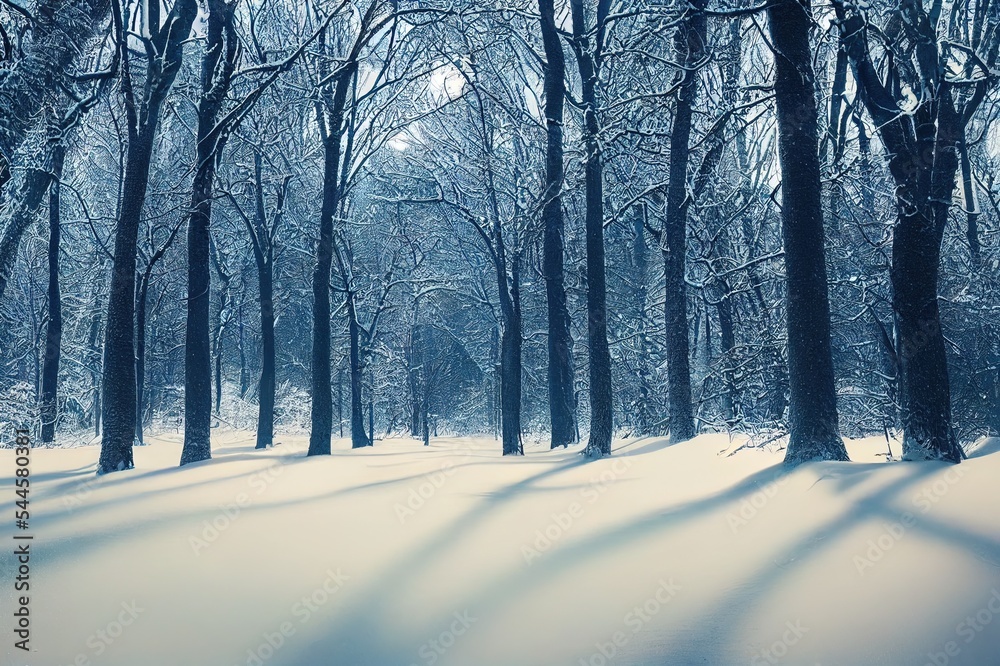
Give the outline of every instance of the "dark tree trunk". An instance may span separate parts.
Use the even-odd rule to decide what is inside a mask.
[[[245,327],[243,307],[242,297],[237,312],[237,341],[240,366],[240,382],[239,395],[241,400],[246,398],[249,391],[249,376],[247,364],[247,357],[245,349]]]
[[[223,328],[220,326],[217,339],[218,341],[214,358],[214,382],[213,386],[215,395],[214,410],[216,417],[221,417],[222,387],[222,367],[223,345]]]
[[[60,228],[60,183],[65,153],[65,147],[60,143],[54,146],[52,151],[51,176],[52,180],[49,189],[49,235],[48,258],[48,319],[46,328],[42,372],[41,431],[41,439],[45,444],[54,441],[58,415],[58,375],[61,351],[62,327],[62,314],[59,278]]]
[[[371,386],[369,391],[368,414],[368,434],[369,446],[373,446],[375,441],[374,428],[375,419],[374,410],[374,377],[372,373],[370,377]]]
[[[215,176],[202,167],[196,174],[187,238],[188,254],[188,286],[185,367],[185,426],[181,465],[211,458],[210,437],[212,402],[212,366],[210,336],[210,252],[211,179]]]
[[[707,35],[707,18],[703,11],[706,0],[693,0],[675,36],[676,61],[684,64],[683,80],[680,86],[670,140],[670,162],[665,215],[663,225],[663,250],[665,285],[665,343],[667,363],[670,437],[673,442],[689,440],[696,433],[693,419],[686,281],[687,213],[690,204],[688,182],[689,146],[694,106],[698,91],[698,63],[703,57]]]
[[[342,440],[344,436],[343,400],[343,370],[341,367],[338,371],[337,398],[337,409],[339,425],[339,436]]]
[[[736,422],[736,401],[737,389],[734,370],[735,338],[731,289],[727,281],[723,280],[721,285],[722,295],[717,306],[717,311],[719,319],[723,361],[723,377],[725,386],[723,396],[725,415],[730,422]]]
[[[641,436],[650,435],[652,426],[653,417],[650,407],[652,388],[650,384],[649,342],[647,305],[648,291],[648,261],[645,234],[645,210],[641,209],[633,221],[633,246],[632,250],[634,271],[633,280],[635,285],[634,292],[634,315],[639,323],[639,356],[636,361],[639,386],[639,396],[637,408],[636,433]]]
[[[500,400],[502,371],[500,363],[501,341],[501,334],[498,326],[494,326],[491,331],[490,359],[493,372],[490,389],[490,408],[491,428],[495,440],[501,437],[501,398]]]
[[[159,56],[148,61],[146,75],[147,89],[142,91],[141,104],[132,88],[127,59],[122,63],[127,112],[129,117],[129,136],[120,213],[115,235],[114,259],[109,299],[104,352],[104,372],[102,388],[103,431],[101,451],[97,471],[101,474],[133,468],[132,447],[136,425],[136,386],[134,336],[135,278],[138,229],[147,190],[150,165],[161,107],[180,66],[185,42],[198,11],[198,3],[193,0],[177,0],[166,22],[167,28],[159,31],[151,40]]]
[[[429,391],[425,388],[424,394],[421,406],[421,434],[424,446],[429,446],[430,434],[429,421],[429,417],[428,413],[429,409]]]
[[[548,390],[551,424],[551,448],[573,444],[576,435],[573,392],[574,388],[571,330],[564,280],[564,227],[561,192],[564,178],[563,151],[563,123],[565,96],[565,58],[555,22],[553,0],[539,0],[541,31],[546,59],[544,74],[545,111],[547,131],[545,189],[542,215],[544,226],[543,272],[545,277],[548,312]]]
[[[510,294],[508,300],[508,311],[505,316],[501,336],[501,356],[500,360],[501,372],[501,434],[503,455],[524,455],[521,437],[522,369],[522,328],[520,302],[520,257],[516,251],[511,259],[511,281]],[[506,271],[504,271],[502,289],[506,290]]]
[[[262,364],[258,393],[259,407],[256,448],[263,449],[273,445],[275,396],[276,392],[276,352],[274,328],[273,268],[271,260],[267,261],[259,275],[261,322]]]
[[[410,397],[410,431],[413,438],[421,438],[422,432],[421,419],[423,412],[426,395],[426,391],[422,377],[424,371],[423,360],[423,341],[419,326],[415,324],[411,328],[408,349],[408,381]]]
[[[215,171],[226,141],[226,129],[219,126],[218,117],[228,92],[238,48],[233,19],[234,5],[222,0],[209,0],[207,43],[202,64],[202,94],[198,108],[197,168],[195,173],[187,237],[188,259],[188,286],[185,358],[185,421],[184,442],[180,461],[182,465],[211,458],[211,430],[212,396],[210,328],[210,227]],[[217,403],[221,408],[221,328],[216,370]]]
[[[349,337],[349,377],[351,393],[351,430],[352,448],[361,448],[371,445],[371,441],[365,431],[362,389],[363,371],[361,365],[360,342],[360,325],[357,319],[356,305],[353,292],[347,292],[346,296],[347,302]]]
[[[307,455],[329,455],[331,451],[332,425],[331,322],[330,285],[334,248],[334,217],[340,209],[343,182],[341,178],[342,144],[347,97],[357,74],[361,49],[367,41],[371,24],[381,3],[372,1],[361,19],[356,38],[350,51],[331,80],[332,89],[326,88],[317,107],[317,121],[320,126],[324,149],[323,195],[316,253],[317,259],[313,277],[313,297],[312,402],[310,441]],[[358,433],[363,438],[363,419],[356,430],[353,426],[354,407],[352,403],[352,441]],[[358,386],[358,401],[360,401],[360,386]],[[352,394],[354,381],[352,376]]]
[[[329,455],[332,432],[331,327],[330,278],[331,280],[334,246],[334,228],[333,219],[339,207],[340,191],[339,178],[344,111],[351,76],[341,74],[338,80],[331,104],[331,114],[324,143],[324,188],[317,248],[317,261],[313,277],[313,297],[312,400],[310,442],[308,455]],[[352,413],[352,441],[355,430]],[[354,380],[352,372],[352,394]]]
[[[847,451],[839,434],[835,384],[830,334],[830,315],[825,260],[818,136],[818,121],[809,36],[812,21],[808,0],[781,0],[768,8],[768,19],[775,52],[775,86],[779,139],[779,158],[782,177],[782,222],[787,280],[788,361],[790,392],[789,426],[790,438],[785,458],[786,464],[797,464],[812,460],[848,460]]]
[[[136,424],[135,433],[136,441],[140,444],[144,444],[144,421],[143,416],[145,399],[146,349],[146,327],[149,279],[146,273],[140,282],[136,302]]]
[[[856,12],[849,17],[843,4],[834,4],[842,27],[842,37],[858,82],[859,95],[879,129],[879,133],[890,155],[889,169],[896,185],[897,220],[893,235],[891,278],[898,339],[896,350],[900,374],[900,412],[904,432],[903,453],[905,459],[960,462],[965,455],[953,431],[949,379],[944,336],[942,332],[937,293],[941,245],[953,197],[959,166],[959,153],[968,122],[984,98],[989,80],[980,81],[974,94],[961,111],[956,108],[951,86],[939,62],[920,70],[918,83],[926,95],[912,112],[901,114],[890,90],[883,83],[869,51],[864,18]],[[936,30],[918,5],[907,2],[906,10],[914,20],[913,28],[918,34],[922,48],[938,48]]]
[[[903,455],[906,460],[945,460],[958,463],[964,456],[952,429],[950,392],[946,353],[937,298],[938,269],[940,258],[940,249],[947,213],[947,203],[942,211],[928,217],[917,211],[900,213],[893,238],[893,254],[891,277],[899,340],[898,356],[901,373],[901,414],[904,430]],[[940,163],[946,156],[938,155],[935,160]]]
[[[252,224],[247,216],[241,214],[249,233],[258,273],[258,287],[261,328],[261,371],[258,388],[259,411],[258,415],[256,449],[265,449],[273,444],[274,414],[276,383],[276,352],[274,328],[275,323],[273,285],[274,238],[281,223],[289,178],[285,179],[278,191],[274,217],[269,230],[266,220],[261,153],[254,151],[254,218]],[[241,358],[244,353],[241,343]]]
[[[102,390],[102,443],[98,470],[101,474],[133,468],[132,446],[136,428],[136,386],[134,340],[134,306],[137,239],[139,222],[147,188],[154,130],[151,124],[146,124],[140,133],[131,138],[127,153],[121,213],[116,232],[114,257],[105,336]]]
[[[604,21],[609,8],[609,0],[600,0],[598,5],[596,45],[591,53],[582,0],[571,0],[573,31],[578,67],[582,83],[582,100],[584,109],[585,195],[586,260],[590,396],[591,421],[586,456],[594,458],[610,455],[613,430],[613,412],[610,353],[607,336],[606,288],[604,233],[603,169],[599,135],[600,129],[597,113],[597,57],[600,53]]]

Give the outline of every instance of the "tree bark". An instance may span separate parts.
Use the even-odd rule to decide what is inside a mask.
[[[653,416],[650,406],[652,387],[650,383],[649,338],[647,305],[648,291],[648,262],[645,235],[646,212],[641,208],[633,221],[633,241],[632,254],[634,271],[633,275],[634,289],[634,312],[639,328],[638,334],[639,338],[637,365],[639,392],[636,419],[636,431],[639,436],[651,435]]]
[[[501,302],[506,302],[501,338],[501,397],[501,434],[503,455],[524,455],[521,437],[522,378],[522,327],[520,301],[520,260],[518,252],[514,252],[511,262],[511,280],[510,293],[507,298],[501,297]],[[506,292],[507,284],[506,271],[503,270],[501,288]]]
[[[897,218],[893,234],[890,276],[898,339],[897,354],[900,376],[900,414],[904,432],[903,459],[960,462],[965,455],[952,429],[951,399],[945,342],[941,326],[937,294],[941,245],[953,197],[959,166],[959,152],[968,121],[985,96],[986,79],[961,112],[956,108],[951,86],[936,59],[933,67],[920,69],[918,84],[925,97],[911,113],[902,114],[871,59],[863,16],[855,13],[848,17],[845,7],[838,2],[835,6],[842,28],[842,39],[858,82],[859,95],[876,124],[890,156],[889,170],[896,184]],[[906,0],[901,9],[920,37],[920,48],[938,51],[936,30],[919,4]]]
[[[202,95],[198,105],[197,159],[187,236],[188,260],[188,287],[185,356],[185,429],[180,465],[211,459],[211,430],[212,396],[210,328],[211,253],[210,228],[215,172],[227,138],[226,130],[218,125],[219,114],[229,89],[238,47],[233,20],[235,2],[231,4],[225,0],[209,0],[207,39],[202,65]],[[217,365],[217,386],[220,391],[221,366]],[[221,364],[221,333],[220,329],[219,360]]]
[[[127,151],[122,207],[117,229],[105,336],[102,390],[102,442],[98,473],[107,473],[133,468],[132,446],[136,427],[136,382],[133,341],[134,331],[134,301],[137,237],[142,205],[147,189],[154,128],[147,124],[141,133],[133,136]]]
[[[126,105],[129,117],[129,136],[120,213],[115,235],[114,259],[108,306],[104,355],[103,399],[103,433],[98,474],[133,468],[132,447],[136,425],[136,387],[134,341],[135,273],[138,229],[146,194],[154,141],[161,107],[179,69],[183,54],[183,44],[187,39],[199,8],[195,0],[176,0],[168,18],[151,41],[159,56],[148,61],[145,79],[148,85],[139,104],[135,98],[127,62],[123,62]]]
[[[694,105],[698,92],[698,63],[703,57],[707,35],[707,18],[703,11],[706,0],[693,0],[675,34],[676,60],[684,65],[670,140],[670,162],[665,215],[663,223],[663,250],[665,289],[665,343],[667,362],[670,435],[673,442],[689,440],[696,432],[693,419],[686,281],[687,213],[690,204],[688,178],[689,147]]]
[[[146,397],[145,391],[146,355],[146,329],[149,277],[150,273],[148,269],[139,283],[135,307],[136,311],[136,409],[135,432],[136,441],[140,444],[144,444],[144,409]]]
[[[775,53],[775,88],[779,139],[778,144],[782,183],[782,230],[785,248],[789,383],[790,387],[789,430],[790,438],[785,457],[786,464],[797,464],[813,460],[848,460],[846,449],[839,434],[835,384],[830,333],[830,317],[824,243],[818,137],[818,121],[809,35],[812,21],[809,0],[781,0],[768,8],[768,20]]]
[[[591,53],[582,0],[571,0],[573,31],[578,67],[582,83],[582,101],[584,109],[585,195],[586,261],[590,396],[591,421],[589,439],[585,453],[590,458],[610,456],[613,431],[613,412],[610,353],[607,336],[606,289],[604,234],[603,168],[599,137],[600,128],[597,113],[597,63],[604,20],[609,8],[608,0],[599,0],[598,7],[596,45]]]
[[[337,82],[330,105],[330,118],[326,126],[327,135],[324,139],[324,181],[316,264],[313,276],[313,298],[312,398],[310,442],[308,455],[329,455],[332,432],[331,329],[330,283],[332,272],[334,244],[334,216],[339,207],[340,193],[339,179],[344,112],[351,75],[342,73]]]
[[[65,146],[58,142],[52,149],[51,170],[51,183],[49,187],[49,234],[48,257],[48,319],[46,327],[42,372],[41,439],[43,443],[54,442],[59,413],[58,406],[58,375],[61,352],[62,328],[62,313],[59,274],[60,230],[61,226],[60,205],[60,182],[65,154]]]
[[[265,449],[273,444],[274,412],[276,384],[276,351],[274,329],[275,322],[273,288],[274,239],[281,224],[288,185],[290,178],[286,176],[278,192],[273,220],[269,229],[265,208],[261,153],[254,151],[254,216],[252,221],[236,207],[248,230],[258,274],[258,288],[261,328],[261,372],[257,391],[259,406],[255,449]]]
[[[574,388],[571,329],[564,280],[564,225],[561,194],[564,178],[563,122],[565,98],[565,57],[555,22],[553,0],[539,0],[541,32],[546,59],[544,70],[545,111],[547,132],[545,186],[542,216],[544,227],[543,250],[543,272],[545,280],[548,311],[548,390],[551,426],[551,448],[567,446],[575,441],[576,435],[573,392]]]
[[[363,448],[371,445],[371,440],[365,432],[362,389],[363,369],[361,365],[360,342],[360,325],[357,318],[355,295],[350,291],[346,291],[346,298],[348,317],[349,339],[349,376],[351,395],[351,430],[352,448]]]

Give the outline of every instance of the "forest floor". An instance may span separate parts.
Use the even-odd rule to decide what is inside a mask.
[[[390,440],[356,452],[340,440],[329,458],[305,459],[305,438],[285,436],[272,450],[254,451],[250,433],[218,433],[212,460],[179,469],[180,436],[166,434],[135,450],[136,469],[95,478],[96,447],[33,450],[31,456],[31,654],[13,650],[11,629],[5,629],[0,663],[36,666],[96,664],[130,666],[431,666],[539,666],[791,664],[837,666],[1000,665],[1000,440],[983,440],[962,465],[885,462],[885,439],[848,442],[854,463],[811,464],[785,475],[779,451],[742,449],[723,434],[674,445],[658,439],[619,441],[612,459],[584,463],[577,448],[553,451],[531,446],[523,459],[501,459],[498,443],[487,439],[436,439],[426,448],[411,440]],[[0,495],[8,509],[14,504],[13,451],[3,450]],[[11,624],[13,582],[3,580],[4,615]],[[9,545],[1,558],[5,573],[14,570]]]

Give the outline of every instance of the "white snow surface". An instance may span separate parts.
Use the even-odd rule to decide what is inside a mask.
[[[96,446],[31,452],[31,653],[14,650],[12,628],[5,628],[0,663],[35,666],[96,665],[149,666],[551,666],[788,664],[834,666],[1000,664],[1000,440],[983,440],[962,465],[885,462],[885,439],[848,441],[853,463],[813,463],[785,473],[780,452],[738,448],[743,440],[708,434],[675,446],[659,439],[618,441],[612,458],[587,463],[575,449],[549,451],[536,445],[522,458],[501,458],[499,443],[489,439],[389,440],[356,452],[338,440],[330,457],[306,458],[304,437],[285,437],[272,450],[256,451],[249,433],[216,433],[213,460],[178,468],[180,436],[168,433],[135,450],[136,469],[95,477]],[[13,625],[13,511],[6,511],[2,616]],[[2,503],[14,508],[14,451],[0,451]]]

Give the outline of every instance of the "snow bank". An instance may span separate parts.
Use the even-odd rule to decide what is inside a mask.
[[[352,451],[341,441],[328,459],[305,459],[305,439],[289,437],[270,451],[255,452],[250,434],[217,435],[214,460],[179,469],[180,442],[163,436],[135,451],[136,470],[95,478],[95,447],[32,452],[31,654],[14,650],[10,629],[2,646],[3,664],[160,666],[335,665],[558,666],[729,664],[885,665],[1000,664],[1000,452],[997,440],[985,441],[963,465],[884,463],[885,440],[850,441],[853,464],[814,464],[784,475],[779,453],[737,448],[724,436],[704,436],[674,447],[661,440],[622,441],[611,459],[585,463],[576,451],[532,449],[524,459],[502,459],[493,440],[441,439],[426,448],[409,440],[381,442],[373,449]],[[3,502],[13,505],[13,451],[1,451]],[[13,582],[4,580],[4,617],[11,618]],[[10,552],[4,554],[4,572],[13,571]]]

